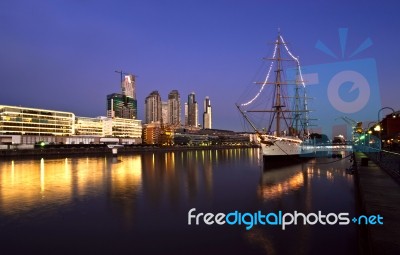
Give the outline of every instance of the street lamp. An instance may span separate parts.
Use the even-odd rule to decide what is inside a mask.
[[[394,115],[395,111],[393,108],[389,107],[385,107],[381,108],[378,112],[378,122],[380,122],[380,112],[385,109],[390,109],[392,111],[392,115],[393,113]],[[397,116],[393,115],[393,117],[394,118]]]

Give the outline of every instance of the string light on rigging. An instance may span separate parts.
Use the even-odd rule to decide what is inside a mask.
[[[279,36],[287,52],[293,60],[295,60],[298,66],[300,78],[300,81],[303,87],[305,87],[305,83],[303,78],[301,68],[299,59],[294,56],[289,49],[286,44],[282,36],[280,34]],[[242,105],[240,106],[246,106],[254,102],[259,96],[262,92],[269,78],[274,62],[275,61],[272,61],[269,68],[266,78],[257,94],[250,100],[248,102],[240,104]],[[276,40],[276,42],[273,54],[272,59],[275,58],[277,47],[278,40]]]

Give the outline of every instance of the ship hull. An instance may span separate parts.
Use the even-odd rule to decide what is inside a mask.
[[[301,141],[294,141],[280,140],[276,140],[271,144],[265,143],[261,143],[262,152],[263,156],[268,157],[276,157],[299,156],[301,152]]]
[[[261,149],[264,162],[280,162],[284,163],[297,162],[301,159],[312,157],[313,151],[311,150],[307,151],[302,148],[302,140],[295,138],[296,139],[290,138],[277,138],[273,139],[269,138],[264,140],[264,142],[261,142]]]

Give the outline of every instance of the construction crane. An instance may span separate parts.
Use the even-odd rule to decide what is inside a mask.
[[[129,75],[129,73],[126,73],[121,70],[119,71],[115,71],[115,72],[120,74],[120,80],[122,84],[123,81],[123,75]]]
[[[363,133],[362,122],[357,122],[354,120],[346,116],[342,116],[337,118],[334,120],[340,119],[344,120],[348,125],[350,125],[353,131],[353,132],[358,133]]]

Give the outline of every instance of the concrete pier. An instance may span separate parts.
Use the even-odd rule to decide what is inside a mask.
[[[362,214],[369,215],[375,215],[380,214],[383,218],[384,225],[366,225],[367,236],[366,244],[368,247],[367,254],[400,254],[400,185],[389,175],[371,160],[368,161],[366,154],[359,152],[355,153],[358,170],[356,174],[358,183],[359,193],[361,198]]]

